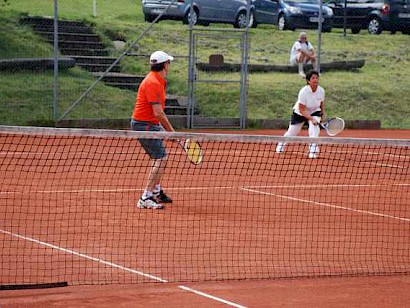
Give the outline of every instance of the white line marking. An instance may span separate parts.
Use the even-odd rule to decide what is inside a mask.
[[[335,205],[319,202],[301,199],[293,197],[281,195],[273,193],[269,193],[252,189],[242,188],[244,190],[260,194],[275,196],[286,199],[288,199],[305,203],[308,203],[317,205],[322,206],[339,209],[347,211],[357,212],[359,213],[371,215],[399,220],[407,222],[410,222],[410,219],[378,213],[369,211],[361,210],[356,209],[342,206]]]
[[[186,291],[195,293],[195,294],[203,296],[223,303],[234,307],[241,308],[246,308],[246,306],[244,306],[225,300],[221,299],[217,297],[212,296],[202,292],[192,289],[188,287],[182,286],[180,286],[178,287]]]
[[[410,159],[410,156],[403,155],[397,154],[384,153],[381,155],[386,156],[388,156],[396,158],[399,158]],[[380,155],[380,153],[376,152],[364,152],[364,154],[373,155]]]
[[[305,184],[297,185],[299,184],[285,185],[249,185],[246,187],[253,188],[257,188],[261,189],[266,188],[280,188],[284,189],[303,188],[320,188],[343,187],[357,188],[368,187],[375,187],[398,186],[410,186],[410,183],[397,183],[395,184],[328,184]],[[121,189],[120,187],[115,189],[93,189],[71,190],[49,190],[27,191],[1,191],[0,195],[5,194],[51,194],[64,193],[62,194],[71,193],[84,193],[105,192],[111,193],[132,192],[143,191],[143,188],[133,188],[135,189],[127,188]],[[241,187],[233,186],[212,186],[208,187],[180,187],[168,188],[168,190],[173,191],[178,191],[185,190],[183,191],[196,190],[214,190],[237,189],[241,189]]]
[[[113,267],[123,271],[146,277],[153,280],[163,283],[167,283],[168,281],[159,277],[149,274],[130,268],[94,257],[69,249],[61,247],[19,234],[14,233],[4,230],[0,229],[0,232],[7,235],[35,243],[41,245],[79,257]],[[229,305],[233,307],[242,308],[246,308],[246,307],[223,299],[218,297],[213,296],[209,294],[181,285],[177,287],[186,291],[191,292],[204,297]]]
[[[110,262],[97,258],[93,257],[68,249],[61,247],[48,243],[32,238],[0,229],[0,232],[15,237],[22,239],[48,247],[57,250],[73,255],[93,261],[100,263],[129,272],[139,275],[144,276],[157,281],[162,282],[169,282],[165,280],[155,276],[148,274],[132,269]]]
[[[396,165],[385,164],[373,162],[362,162],[366,164],[379,166],[386,167],[401,169],[408,169],[408,167],[407,167]]]

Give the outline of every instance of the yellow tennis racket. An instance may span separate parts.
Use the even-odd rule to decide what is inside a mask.
[[[179,141],[179,145],[185,150],[189,159],[193,164],[197,165],[201,163],[203,158],[203,152],[199,142],[196,141],[191,139],[186,139],[183,143]]]

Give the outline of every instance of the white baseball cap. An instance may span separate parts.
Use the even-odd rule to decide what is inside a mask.
[[[155,52],[151,54],[150,59],[150,63],[153,64],[157,64],[162,63],[167,61],[171,61],[174,60],[174,57],[169,55],[166,53],[162,51],[155,51]]]

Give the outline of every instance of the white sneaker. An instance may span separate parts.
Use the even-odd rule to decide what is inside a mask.
[[[137,206],[139,207],[137,208],[155,209],[163,209],[164,207],[163,205],[156,202],[155,201],[153,197],[150,197],[146,199],[142,199],[142,196],[138,201]]]
[[[312,159],[316,159],[318,157],[317,153],[309,153],[309,158]]]

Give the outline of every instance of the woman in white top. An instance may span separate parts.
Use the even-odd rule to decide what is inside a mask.
[[[318,124],[325,113],[324,107],[325,93],[324,89],[319,84],[319,73],[314,70],[307,72],[306,79],[307,85],[302,88],[299,92],[298,99],[294,106],[289,127],[284,136],[297,136],[300,132],[305,122],[308,123],[309,127],[308,129],[309,137],[315,138],[319,137],[320,129]],[[309,146],[309,158],[316,158],[319,152],[319,146],[315,143],[311,143]],[[277,153],[282,153],[286,144],[282,142],[277,145],[276,150]]]
[[[299,35],[299,39],[293,44],[290,55],[290,65],[298,65],[299,74],[302,78],[306,78],[303,70],[303,65],[310,62],[315,70],[316,62],[316,56],[313,47],[311,43],[307,41],[307,36],[306,32],[301,32]]]

